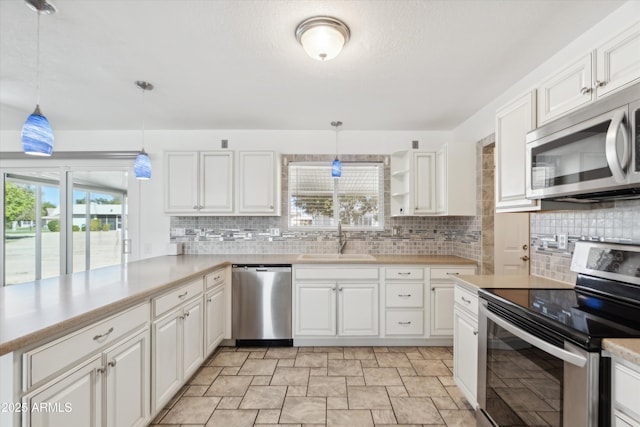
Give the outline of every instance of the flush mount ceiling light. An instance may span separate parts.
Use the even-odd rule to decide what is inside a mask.
[[[301,44],[308,55],[312,58],[322,61],[329,60],[336,57],[341,51],[343,47],[350,39],[350,29],[345,23],[335,18],[326,16],[319,16],[306,19],[298,25],[295,32],[296,38]]]
[[[332,168],[331,171],[332,177],[337,178],[341,177],[341,173],[342,167],[341,163],[338,157],[338,128],[342,125],[342,121],[332,121],[331,124],[335,129],[336,139],[336,157],[332,164]]]
[[[39,105],[40,99],[40,14],[51,15],[56,12],[55,7],[44,0],[25,0],[26,4],[37,13],[37,44],[36,48],[37,52],[36,65],[36,106],[34,111],[25,121],[22,128],[21,138],[23,147],[23,152],[28,155],[45,156],[52,156],[53,148],[54,139],[52,129],[48,120],[41,112]]]
[[[151,177],[151,163],[149,157],[144,148],[145,136],[144,107],[144,95],[146,91],[151,91],[154,87],[151,83],[143,81],[136,81],[135,83],[142,91],[142,123],[141,127],[142,133],[142,148],[140,152],[136,157],[134,165],[134,170],[135,178],[141,180],[149,180]]]

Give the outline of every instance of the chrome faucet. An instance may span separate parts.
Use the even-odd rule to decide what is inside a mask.
[[[341,223],[339,221],[338,226],[338,232],[337,230],[338,238],[338,254],[342,254],[344,248],[347,242],[346,236],[342,233]]]

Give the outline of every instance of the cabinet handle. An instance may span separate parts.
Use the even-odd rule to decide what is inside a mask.
[[[199,209],[198,208],[198,205],[194,205],[193,208],[195,210]]]
[[[583,87],[580,89],[580,93],[584,95],[589,93],[593,90],[591,88],[587,87]]]
[[[601,81],[597,80],[595,81],[594,82],[593,86],[594,90],[596,88],[605,86],[608,83],[605,81]]]
[[[411,297],[411,294],[398,294],[398,297]]]
[[[398,272],[397,274],[401,276],[407,276],[411,275],[411,272]]]
[[[529,256],[525,255],[519,258],[522,259],[520,260],[527,262],[525,261],[529,261],[530,257],[529,259]]]
[[[398,324],[403,325],[407,325],[411,324],[411,321],[403,322],[399,321]]]
[[[333,286],[332,291],[335,292],[336,290],[335,286],[334,288]]]
[[[275,207],[272,205],[271,204],[269,208],[272,209]]]
[[[214,279],[214,281],[216,281],[220,280],[220,276],[215,276]]]
[[[113,361],[108,362],[108,366],[113,368],[114,367],[116,366],[116,360],[111,360]]]
[[[431,290],[435,292],[436,288],[434,287],[432,287]]]
[[[106,337],[115,330],[114,329],[112,326],[108,331],[102,334],[96,335],[93,338],[93,340],[97,340],[96,341]]]
[[[210,296],[206,301],[209,303],[213,300],[212,299]]]
[[[474,329],[473,334],[477,336],[479,332],[477,331],[479,330],[475,330]]]
[[[186,291],[182,294],[178,295],[178,298],[182,299],[183,298],[187,296],[188,292],[189,291]]]
[[[179,319],[184,320],[185,319],[185,315],[182,315],[178,317]]]
[[[460,274],[459,272],[446,272],[446,275],[456,275],[456,276]]]
[[[466,299],[465,297],[461,296],[461,300],[466,303],[469,304],[471,303],[471,300]]]
[[[338,291],[342,292],[343,288],[341,287],[337,289],[339,290]]]
[[[185,318],[189,317],[190,313],[191,312],[186,312],[183,317],[184,318]]]
[[[96,369],[97,374],[101,374],[105,373],[106,369],[104,366]]]

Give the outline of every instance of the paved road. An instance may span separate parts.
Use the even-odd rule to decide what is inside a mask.
[[[14,284],[35,280],[35,237],[25,237],[17,239],[8,239],[5,246],[6,252],[6,284]],[[121,257],[121,250],[120,231],[98,231],[90,232],[91,252],[91,268],[103,267],[120,263]],[[60,234],[56,232],[42,232],[42,277],[46,278],[60,275]],[[73,232],[73,249],[74,271],[85,271],[85,232]]]

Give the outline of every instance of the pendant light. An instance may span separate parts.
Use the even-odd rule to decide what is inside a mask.
[[[332,177],[338,178],[341,176],[342,166],[340,161],[338,157],[338,128],[342,125],[342,121],[332,121],[331,124],[335,129],[336,143],[336,157],[332,164],[331,173]]]
[[[144,95],[146,91],[151,91],[154,87],[151,83],[144,81],[136,81],[135,83],[142,91],[142,123],[141,127],[142,135],[142,148],[140,152],[136,157],[134,165],[134,172],[136,179],[143,180],[149,180],[151,177],[151,163],[149,157],[144,148],[145,138],[145,129],[144,114],[145,110]]]
[[[324,61],[332,59],[340,53],[344,45],[349,41],[350,35],[350,29],[345,23],[336,18],[325,16],[316,16],[305,20],[298,25],[295,32],[296,38],[310,57],[317,60]]]
[[[25,0],[27,5],[37,13],[37,38],[36,81],[36,106],[34,111],[25,121],[22,128],[21,138],[23,147],[24,154],[39,156],[51,156],[53,152],[53,147],[54,139],[52,129],[48,120],[41,112],[39,104],[40,100],[40,14],[51,15],[56,13],[56,8],[45,0]]]

